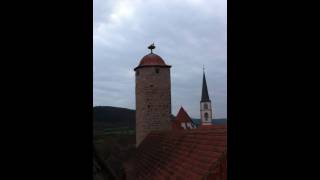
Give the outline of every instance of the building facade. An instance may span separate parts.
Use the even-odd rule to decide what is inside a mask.
[[[209,97],[206,80],[204,71],[203,73],[203,77],[202,90],[202,94],[200,104],[200,109],[201,125],[212,125],[213,113],[212,108],[211,101]]]

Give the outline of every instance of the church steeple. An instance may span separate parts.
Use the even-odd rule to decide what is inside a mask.
[[[203,77],[202,90],[201,102],[210,102],[210,100],[208,92],[206,80],[204,71],[203,73]]]
[[[200,104],[200,109],[201,121],[201,125],[212,125],[212,121],[213,115],[212,110],[211,101],[209,97],[207,85],[204,69],[203,67],[203,77],[202,90],[202,94]]]

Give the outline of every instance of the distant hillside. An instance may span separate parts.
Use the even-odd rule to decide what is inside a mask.
[[[225,118],[221,118],[223,119],[214,119],[212,120],[212,124],[218,125],[227,124],[227,119]],[[192,119],[196,124],[200,125],[200,119]]]
[[[93,108],[93,119],[95,128],[99,128],[120,127],[128,127],[134,129],[135,127],[135,110],[128,109],[124,108],[115,107],[107,106],[97,106]]]
[[[126,127],[130,129],[135,129],[135,110],[124,108],[108,106],[95,106],[97,107],[93,107],[93,112],[94,128],[100,130],[98,129],[102,130],[106,128],[121,128]],[[212,124],[225,124],[227,123],[227,119],[214,119]],[[193,118],[193,120],[196,124],[200,124],[200,119]],[[175,115],[171,117],[174,119]]]

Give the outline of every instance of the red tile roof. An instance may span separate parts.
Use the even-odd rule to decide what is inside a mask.
[[[185,131],[154,131],[149,134],[140,145],[132,159],[125,163],[126,178],[130,180],[135,179],[160,180],[179,179],[183,180],[187,179],[194,180],[198,180],[206,178],[213,180],[226,180],[227,164],[227,125],[213,125],[213,126]]]
[[[185,108],[181,107],[175,119],[172,123],[172,129],[175,130],[184,130],[184,129],[181,125],[181,123],[191,123],[194,127],[195,125],[195,124],[187,113],[184,109]]]
[[[141,59],[139,65],[134,69],[136,70],[138,68],[148,66],[156,66],[171,67],[171,66],[166,64],[164,60],[159,56],[157,54],[151,53],[149,54],[148,54]]]

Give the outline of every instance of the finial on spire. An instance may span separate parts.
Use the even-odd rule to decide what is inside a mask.
[[[205,68],[203,64],[203,74],[205,72]]]
[[[150,49],[151,51],[151,53],[153,53],[152,50],[156,48],[155,47],[154,43],[153,42],[149,47],[148,45],[148,49]]]

